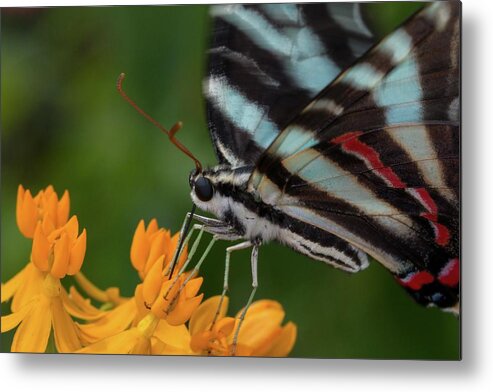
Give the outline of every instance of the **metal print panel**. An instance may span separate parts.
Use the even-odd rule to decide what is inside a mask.
[[[281,357],[425,359],[460,360],[460,125],[461,5],[457,0],[421,3],[400,2],[120,7],[2,9],[2,334],[1,347],[4,352]]]

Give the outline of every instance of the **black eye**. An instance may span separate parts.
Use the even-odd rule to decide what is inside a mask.
[[[202,176],[199,176],[195,182],[195,193],[200,200],[205,202],[211,200],[213,196],[213,187],[209,179],[206,178]]]

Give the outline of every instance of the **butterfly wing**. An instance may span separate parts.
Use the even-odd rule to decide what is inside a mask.
[[[296,114],[343,70],[351,64],[367,50],[373,42],[372,34],[364,22],[358,4],[329,3],[325,4],[291,4],[219,5],[211,8],[214,21],[213,41],[210,49],[208,74],[204,82],[204,94],[206,98],[209,127],[220,163],[227,163],[234,167],[255,163],[262,153]]]
[[[458,300],[459,272],[459,194],[460,151],[459,104],[460,2],[436,2],[426,7],[368,52],[365,56],[344,72],[301,112],[280,134],[260,158],[249,182],[250,191],[256,193],[260,199],[293,218],[317,227],[341,238],[374,257],[389,269],[419,303],[437,305],[443,308],[454,308]]]

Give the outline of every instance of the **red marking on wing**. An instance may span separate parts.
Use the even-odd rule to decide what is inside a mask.
[[[450,233],[447,227],[442,224],[437,222],[438,218],[438,210],[436,204],[430,195],[428,191],[424,188],[417,188],[414,192],[418,195],[418,199],[421,203],[430,213],[422,213],[421,215],[430,221],[434,230],[435,234],[435,239],[436,243],[442,246],[447,245],[450,239]]]
[[[437,222],[437,216],[429,213],[423,213],[420,215],[429,220],[434,230],[435,234],[435,239],[436,243],[442,246],[447,245],[450,239],[450,232],[447,227],[442,224]]]
[[[424,207],[432,214],[436,216],[438,211],[436,205],[434,201],[428,192],[425,188],[415,188],[415,192],[417,193],[418,197],[418,198]]]
[[[397,280],[402,286],[407,287],[413,290],[420,290],[423,285],[433,282],[434,278],[432,274],[426,271],[422,271],[418,272],[412,273],[403,278],[397,278]]]
[[[454,258],[449,260],[449,261],[443,268],[440,272],[438,276],[438,280],[443,284],[449,286],[455,286],[459,283],[460,275],[460,264],[458,258]]]
[[[351,153],[366,162],[368,167],[374,170],[390,184],[395,188],[404,188],[405,185],[391,168],[385,166],[376,150],[359,140],[358,137],[363,133],[360,131],[356,131],[347,133],[333,139],[331,141],[337,144],[342,144],[342,149],[347,152]]]
[[[358,139],[364,132],[358,131],[352,131],[339,136],[330,140],[336,144],[341,144],[343,150],[356,156],[365,162],[368,167],[373,170],[390,185],[395,188],[406,188],[407,186],[391,168],[384,165],[380,158],[379,154],[376,150]],[[413,188],[408,191],[415,199],[421,203],[428,212],[420,215],[429,220],[435,234],[435,242],[439,245],[443,246],[447,245],[450,239],[450,233],[447,227],[442,224],[437,222],[438,218],[438,210],[435,202],[429,193],[425,188]]]
[[[352,131],[354,132],[349,132],[341,135],[332,139],[331,142],[335,143],[336,144],[341,144],[346,142],[350,140],[363,134],[363,132],[361,131]]]

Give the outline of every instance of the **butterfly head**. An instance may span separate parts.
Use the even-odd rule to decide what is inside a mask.
[[[194,169],[190,174],[189,179],[189,183],[191,190],[190,194],[193,202],[199,208],[204,211],[210,212],[220,219],[226,215],[231,208],[232,195],[242,191],[244,183],[250,174],[242,170],[241,175],[236,170],[226,166],[219,165],[214,167],[208,168],[201,170]]]
[[[191,188],[191,192],[192,198],[196,204],[207,203],[213,198],[214,194],[214,186],[212,180],[203,171],[199,171],[195,169],[190,173],[189,179],[189,183]]]

